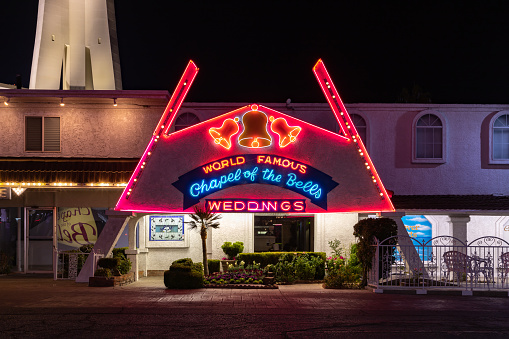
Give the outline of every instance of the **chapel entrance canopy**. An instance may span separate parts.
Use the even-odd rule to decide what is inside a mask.
[[[334,133],[268,107],[257,104],[250,104],[179,131],[171,133],[171,126],[182,102],[198,71],[196,65],[190,61],[140,161],[115,209],[142,212],[192,212],[195,205],[202,204],[214,212],[256,212],[309,213],[394,211],[392,203],[323,63],[320,59],[313,69],[315,75],[340,126],[340,133]]]

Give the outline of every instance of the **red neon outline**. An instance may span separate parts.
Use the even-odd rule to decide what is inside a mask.
[[[190,60],[168,103],[162,116],[154,132],[152,137],[145,150],[141,158],[129,180],[116,205],[115,210],[121,210],[122,202],[126,200],[133,190],[134,183],[141,171],[143,169],[147,159],[151,154],[150,150],[153,148],[155,142],[157,142],[160,137],[162,127],[167,118],[169,113],[173,113],[170,116],[164,133],[167,133],[190,87],[196,76],[199,69],[194,62]]]
[[[213,139],[215,143],[220,145],[224,147],[225,149],[229,150],[232,146],[231,138],[238,133],[239,133],[240,129],[236,120],[234,119],[228,118],[226,119],[225,119],[220,127],[213,127],[209,128],[209,134]],[[227,121],[232,121],[235,125],[237,127],[236,131],[229,136],[228,139],[225,138],[217,132],[218,128],[220,130],[224,128]],[[217,134],[216,136],[214,135]]]
[[[289,125],[285,118],[280,117],[275,119],[272,115],[269,119],[269,120],[272,118],[270,127],[271,131],[279,137],[279,143],[278,143],[280,148],[283,148],[296,141],[297,137],[300,133],[302,129],[300,126],[289,126]],[[283,120],[286,125],[293,129],[286,135],[280,135],[278,132],[274,131],[273,127],[275,122],[280,119]]]
[[[244,130],[243,131],[239,136],[237,140],[238,145],[242,147],[253,149],[256,149],[268,147],[272,146],[273,142],[271,137],[269,145],[257,147],[253,146],[247,146],[240,144],[240,138],[244,132],[246,128],[244,121],[244,116],[249,113],[252,112],[259,112],[265,115],[267,122],[264,127],[267,134],[270,138],[270,135],[267,129],[267,126],[269,122],[269,116],[264,112],[258,109],[259,107],[258,105],[254,104],[250,106],[251,110],[243,114],[241,119]],[[257,142],[256,140],[258,138],[255,138],[255,139],[252,143]],[[253,109],[254,105],[257,108]],[[241,139],[244,140],[246,139]]]
[[[320,58],[312,69],[331,108],[334,113],[344,135],[349,136],[358,144],[360,153],[367,163],[366,168],[371,171],[378,185],[385,200],[389,202],[391,208],[394,212],[395,209],[387,192],[363,143],[361,138],[360,138],[347,110],[343,103],[335,86],[322,60]],[[346,121],[345,123],[341,117],[341,111]],[[327,87],[327,81],[330,88]],[[338,105],[340,110],[338,112]]]
[[[197,74],[199,69],[194,62],[190,60],[175,89],[156,128],[153,135],[160,135],[163,124],[167,120],[166,124],[164,127],[164,134],[166,137],[169,133],[169,130],[193,82]],[[171,115],[168,117],[169,113]]]

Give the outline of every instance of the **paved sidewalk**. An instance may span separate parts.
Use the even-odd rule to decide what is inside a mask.
[[[129,285],[118,287],[90,287],[70,281],[55,281],[45,278],[12,275],[0,277],[0,338],[50,337],[55,338],[132,338],[136,337],[215,338],[303,338],[314,337],[321,338],[350,337],[354,338],[383,337],[423,338],[460,336],[464,338],[504,338],[509,337],[509,299],[483,297],[396,295],[376,294],[366,290],[325,290],[318,284],[288,285],[275,290],[255,289],[251,290],[229,289],[170,290],[164,288],[163,277],[148,277]]]

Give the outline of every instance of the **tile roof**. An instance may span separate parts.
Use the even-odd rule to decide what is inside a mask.
[[[83,158],[0,158],[0,182],[38,182],[47,184],[57,182],[70,182],[79,184],[96,183],[127,183],[139,160],[140,159],[105,159]]]
[[[415,209],[422,210],[509,210],[509,196],[483,195],[394,195],[391,199],[396,209],[399,210]]]

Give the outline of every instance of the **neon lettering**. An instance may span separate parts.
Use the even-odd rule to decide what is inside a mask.
[[[287,211],[290,210],[291,206],[290,202],[288,201],[283,201],[281,204],[281,208],[283,211]]]
[[[226,211],[232,211],[233,209],[232,204],[234,203],[231,201],[224,201],[223,204],[223,209]]]
[[[255,211],[259,209],[259,205],[258,202],[254,201],[248,201],[248,211]]]
[[[282,175],[277,175],[275,176],[273,172],[275,171],[271,169],[266,169],[262,171],[263,175],[263,180],[267,180],[273,182],[277,182],[277,183],[281,182]]]
[[[295,201],[293,205],[295,210],[299,212],[302,211],[304,211],[304,203],[301,201]]]
[[[272,211],[277,211],[277,201],[263,201],[262,204],[262,210],[266,211],[270,211],[272,208]]]
[[[234,207],[235,211],[241,211],[245,209],[246,205],[243,201],[235,201],[234,203]]]
[[[246,171],[244,172],[244,176],[246,179],[250,179],[251,181],[255,181],[257,175],[258,169],[258,167],[256,167],[251,171]]]
[[[202,166],[203,171],[207,174],[210,172],[214,171],[218,171],[225,168],[236,166],[244,164],[246,160],[243,156],[237,156],[239,157],[234,157],[214,162],[203,167]]]
[[[221,202],[213,201],[207,201],[208,203],[209,210],[220,210],[221,206]]]
[[[320,198],[321,194],[321,190],[318,186],[317,184],[313,184],[312,180],[305,183],[305,184],[301,181],[297,181],[297,177],[294,173],[290,173],[289,175],[288,173],[288,179],[286,183],[286,185],[291,187],[293,186],[297,188],[301,189],[305,192],[308,193],[318,199]],[[313,189],[313,193],[310,192],[312,187]],[[317,185],[315,189],[313,185]]]

